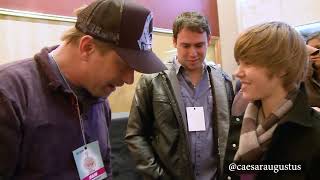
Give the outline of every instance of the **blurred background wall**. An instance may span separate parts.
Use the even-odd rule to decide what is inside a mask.
[[[220,66],[231,76],[236,67],[236,64],[233,57],[233,45],[239,33],[249,26],[266,21],[284,21],[294,26],[298,26],[306,24],[311,24],[320,21],[320,0],[306,0],[302,1],[298,0],[151,0],[134,0],[137,2],[151,9],[154,15],[154,22],[155,30],[153,34],[154,40],[153,49],[159,57],[165,61],[171,58],[175,54],[175,50],[172,46],[172,40],[171,25],[175,17],[183,11],[198,11],[207,16],[211,25],[214,40],[211,44],[208,50],[208,59],[222,65]],[[65,30],[74,25],[75,19],[73,16],[72,11],[83,4],[89,3],[93,0],[75,0],[71,1],[57,0],[53,4],[47,0],[40,1],[36,0],[27,0],[23,1],[15,0],[0,0],[0,63],[5,63],[24,58],[31,57],[43,47],[58,44],[60,36]],[[135,86],[135,85],[121,87],[109,98],[113,112],[128,112],[131,104]],[[141,74],[135,74],[136,83]]]
[[[72,13],[76,8],[91,2],[93,0],[78,0],[70,1],[58,0],[54,3],[60,6],[52,6],[51,2],[46,0],[42,1],[32,0],[21,1],[17,0],[0,0],[0,59],[0,63],[5,63],[29,57],[31,57],[41,49],[46,46],[51,46],[59,44],[59,39],[62,33],[69,28],[74,25],[75,19]],[[155,29],[153,33],[153,50],[164,62],[170,59],[176,54],[172,44],[172,35],[171,26],[176,16],[182,12],[187,11],[198,11],[207,16],[210,22],[213,35],[213,40],[208,50],[207,59],[221,64],[220,58],[219,41],[219,34],[216,0],[203,0],[199,1],[189,0],[161,0],[156,1],[136,0],[136,2],[149,8],[153,11],[154,19],[154,25]],[[111,95],[109,99],[113,112],[128,112],[130,108],[133,95],[134,95],[135,85],[140,77],[140,73],[135,73],[135,83],[131,86],[126,85],[120,88]]]

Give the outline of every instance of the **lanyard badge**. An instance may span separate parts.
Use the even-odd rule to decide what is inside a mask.
[[[99,180],[103,179],[107,177],[107,174],[102,160],[98,141],[93,142],[85,145],[73,151],[73,155],[76,163],[77,168],[80,178],[80,180]]]
[[[87,143],[85,136],[83,119],[80,115],[80,111],[78,103],[78,99],[76,97],[77,103],[77,108],[78,116],[80,121],[80,125],[82,134],[83,142],[84,140],[84,145],[73,151],[73,155],[75,160],[79,176],[80,176],[80,180],[101,180],[107,177],[107,175],[102,159],[98,141],[95,141],[88,144]]]
[[[204,111],[203,107],[186,107],[187,114],[188,128],[189,131],[205,131],[206,129],[205,124]]]

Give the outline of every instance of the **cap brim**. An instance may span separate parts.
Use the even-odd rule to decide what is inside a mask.
[[[127,62],[130,67],[139,72],[148,74],[160,72],[167,69],[166,67],[158,57],[151,51],[141,51],[116,47],[115,46],[115,50],[120,57],[126,62]]]

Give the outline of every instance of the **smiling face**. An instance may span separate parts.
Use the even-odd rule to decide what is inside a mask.
[[[261,101],[268,99],[273,97],[271,96],[277,95],[279,91],[280,92],[284,91],[284,88],[282,84],[282,81],[278,75],[271,75],[266,68],[260,66],[247,63],[240,60],[239,65],[235,73],[234,73],[236,77],[240,79],[241,85],[241,89],[244,98],[250,100],[250,101],[257,100],[263,100]]]
[[[269,77],[281,77],[281,81],[283,86],[286,90],[290,90],[299,86],[304,74],[307,61],[307,53],[305,43],[301,36],[294,28],[287,24],[282,22],[268,22],[253,26],[240,34],[236,41],[234,49],[234,56],[236,61],[242,66],[245,64],[260,67],[265,67],[268,71],[270,75]],[[265,86],[269,86],[269,84],[265,84]]]
[[[177,58],[180,64],[188,71],[195,71],[201,69],[202,69],[202,64],[205,58],[208,45],[210,39],[205,31],[201,33],[192,31],[186,28],[184,28],[178,33],[177,38],[173,38],[173,43],[175,48],[177,48]]]

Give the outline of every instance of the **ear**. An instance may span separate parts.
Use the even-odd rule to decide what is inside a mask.
[[[287,75],[287,72],[285,70],[281,70],[278,74],[278,77],[281,78],[282,78]]]
[[[177,48],[177,39],[173,37],[172,41],[173,39],[173,44],[174,48]]]
[[[95,51],[95,45],[93,41],[93,37],[89,35],[84,35],[86,36],[81,37],[79,41],[79,46],[80,56],[85,60],[87,60],[90,55]]]

